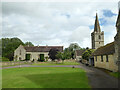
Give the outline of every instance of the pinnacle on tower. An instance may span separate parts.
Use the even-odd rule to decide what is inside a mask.
[[[96,18],[94,28],[94,32],[101,32],[100,26],[99,23],[98,16],[96,12]]]

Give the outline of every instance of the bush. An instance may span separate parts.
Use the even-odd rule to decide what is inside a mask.
[[[9,59],[5,57],[0,57],[0,61],[1,59],[4,63],[4,61],[9,61]]]

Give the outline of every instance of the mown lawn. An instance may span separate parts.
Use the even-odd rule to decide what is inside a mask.
[[[54,62],[38,62],[31,65],[80,65],[78,62],[74,61],[65,61],[62,63],[61,61],[60,63]]]
[[[2,72],[2,87],[5,88],[90,88],[90,86],[88,82],[88,77],[87,79],[86,73],[85,71],[79,68],[62,67],[25,67],[23,68],[19,68],[3,69]]]

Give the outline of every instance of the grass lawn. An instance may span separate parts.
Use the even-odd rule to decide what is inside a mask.
[[[62,63],[50,62],[38,62],[31,65],[80,65],[78,62],[74,61],[64,61],[64,63],[60,62]]]
[[[5,88],[90,88],[90,86],[88,82],[88,77],[87,79],[86,73],[85,71],[79,68],[62,67],[26,67],[24,68],[19,68],[3,69],[2,72],[2,87]]]
[[[116,77],[116,78],[120,78],[120,72],[109,72],[110,75]]]

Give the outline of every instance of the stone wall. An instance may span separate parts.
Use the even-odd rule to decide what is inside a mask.
[[[103,62],[101,62],[101,56],[97,56],[97,62],[96,60],[96,56],[94,56],[95,67],[97,67],[107,69],[115,72],[118,71],[118,67],[115,63],[114,57],[116,56],[114,55],[108,55],[108,62],[106,62],[106,55],[103,55]]]
[[[14,61],[18,60],[22,59],[20,60],[25,60],[25,57],[26,51],[22,45],[20,45],[14,52]]]
[[[38,55],[43,54],[44,54],[44,58],[47,57],[49,57],[48,53],[50,52],[26,52],[26,54],[30,54],[30,60],[34,60],[32,59],[36,60],[34,61],[39,60],[37,59],[41,57]]]

